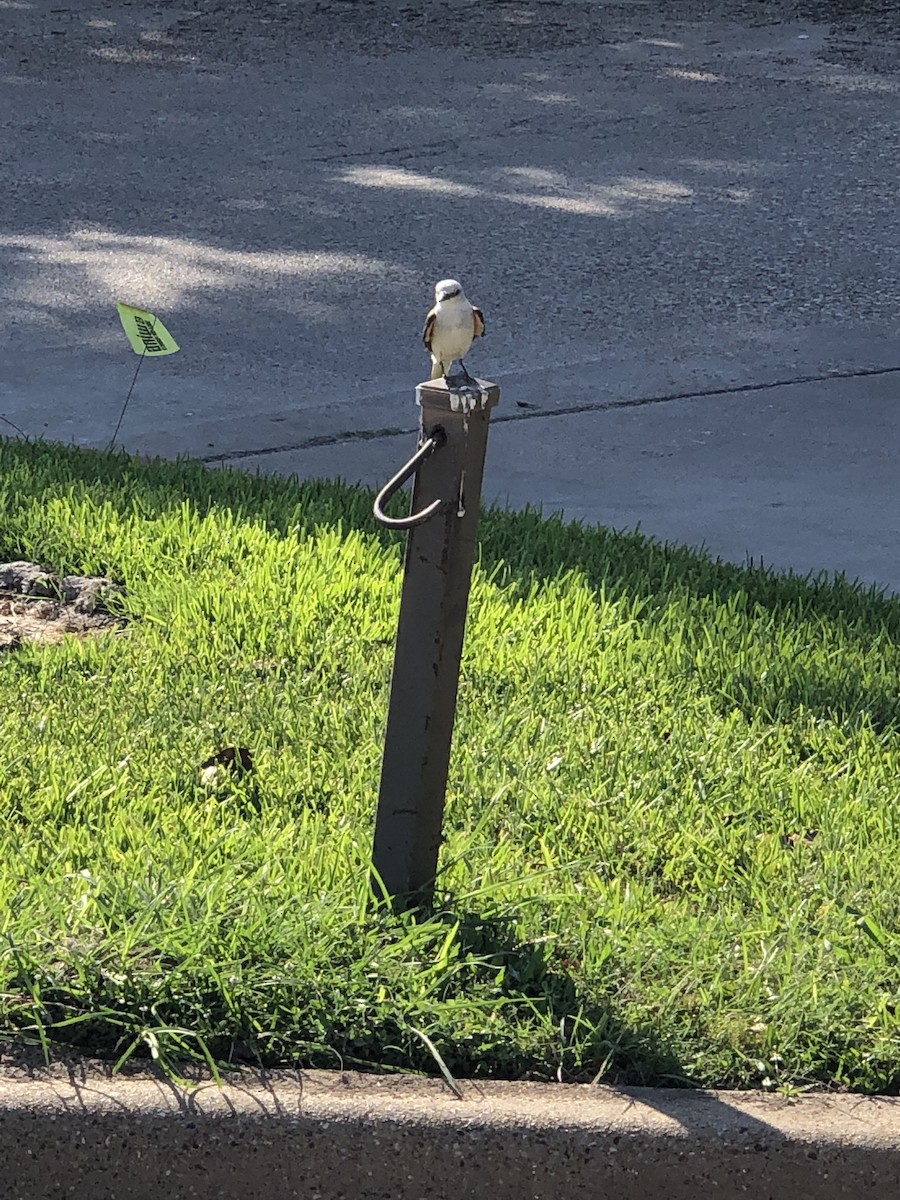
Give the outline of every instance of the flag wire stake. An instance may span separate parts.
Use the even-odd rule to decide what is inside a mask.
[[[146,349],[140,356],[128,392],[126,396],[113,434],[106,448],[107,452],[111,451],[114,445],[128,406],[130,399],[135,387],[140,370],[146,354]]]
[[[4,414],[0,414],[0,420],[11,427],[27,441],[31,440],[30,439],[28,434],[12,421]]]
[[[138,363],[121,411],[112,437],[106,448],[107,452],[111,451],[119,431],[138,377],[139,372],[147,352],[147,346],[145,341],[143,351],[139,358]],[[158,319],[155,315],[151,327],[151,334],[154,330]]]

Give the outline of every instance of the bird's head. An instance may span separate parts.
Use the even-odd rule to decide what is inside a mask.
[[[450,279],[444,279],[435,284],[435,300],[437,304],[447,300],[459,297],[465,299],[462,287],[458,280]]]

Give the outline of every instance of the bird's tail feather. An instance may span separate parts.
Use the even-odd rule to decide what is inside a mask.
[[[433,358],[432,369],[430,378],[433,380],[441,378],[444,376],[444,369],[440,360]]]

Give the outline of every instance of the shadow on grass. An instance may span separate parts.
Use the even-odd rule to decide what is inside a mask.
[[[288,1078],[301,1087],[306,1070],[337,1068],[341,1082],[350,1083],[346,1071],[359,1070],[366,1074],[444,1076],[445,1086],[465,1105],[479,1102],[481,1081],[509,1081],[593,1085],[615,1088],[625,1104],[657,1110],[679,1124],[689,1134],[721,1137],[725,1129],[746,1151],[766,1152],[784,1141],[784,1134],[765,1120],[733,1107],[728,1098],[709,1091],[685,1093],[698,1085],[685,1075],[679,1061],[651,1030],[626,1027],[608,1008],[585,1002],[574,979],[549,967],[542,944],[519,939],[512,920],[477,914],[444,912],[438,916],[437,929],[456,924],[460,962],[466,964],[456,980],[460,992],[494,987],[507,1009],[516,1008],[539,1033],[530,1053],[510,1053],[503,1041],[492,1042],[488,1033],[460,1042],[436,1036],[430,1046],[395,1017],[365,1026],[366,1058],[356,1056],[353,1031],[336,1027],[329,1031],[333,1045],[321,1054],[285,1039],[265,1057],[242,1048],[234,1039],[211,1040],[207,1048],[221,1063],[221,1079],[264,1109],[283,1115],[283,1084]],[[108,1021],[100,1020],[72,1026],[41,1048],[18,1039],[1,1043],[6,1067],[32,1079],[65,1080],[75,1091],[75,1102],[65,1101],[70,1110],[88,1109],[118,1069]],[[125,1078],[153,1077],[182,1113],[202,1116],[206,1105],[203,1087],[214,1080],[202,1061],[153,1055],[145,1044],[121,1067]],[[592,1062],[596,1069],[569,1071],[565,1061],[575,1041],[580,1062]],[[65,997],[44,997],[48,1015]],[[110,1092],[106,1100],[126,1112],[128,1105]]]
[[[637,1086],[652,1081],[682,1087],[696,1086],[672,1051],[649,1028],[633,1029],[618,1020],[609,1007],[587,1001],[571,974],[550,968],[543,943],[520,940],[513,919],[467,912],[458,917],[461,958],[477,963],[475,983],[501,978],[502,997],[539,1022],[545,1037],[545,1068],[536,1071],[534,1062],[511,1063],[507,1078],[579,1083],[629,1083]],[[477,1077],[485,1072],[476,1059],[462,1058],[457,1068],[464,1076]],[[574,1068],[570,1061],[575,1057],[590,1067]]]
[[[577,571],[590,586],[610,597],[641,598],[648,614],[671,603],[700,627],[717,606],[730,606],[751,617],[773,616],[783,623],[815,621],[840,628],[844,640],[862,652],[879,638],[900,636],[900,603],[842,580],[809,580],[716,562],[690,550],[539,517],[538,513],[492,511],[482,525],[481,565],[500,585],[526,593],[534,586]],[[194,462],[141,464],[131,457],[44,444],[0,440],[1,559],[33,556],[58,571],[78,569],[78,549],[51,519],[42,527],[34,515],[57,498],[82,495],[151,519],[188,505],[201,513],[224,509],[282,533],[314,534],[318,528],[356,530],[397,549],[398,583],[403,539],[374,525],[371,492],[337,483],[307,482],[206,469]],[[513,923],[491,915],[449,912],[434,921],[436,938],[443,926],[458,922],[455,951],[460,965],[451,985],[461,998],[471,994],[514,1014],[528,1032],[514,1050],[505,1049],[487,1020],[456,1041],[448,1035],[434,1046],[450,1072],[460,1076],[589,1082],[593,1079],[632,1086],[649,1083],[691,1087],[696,1083],[653,1029],[627,1027],[608,1006],[589,1001],[570,972],[549,966],[542,943],[519,940]],[[265,1069],[293,1061],[316,1066],[435,1072],[436,1058],[426,1042],[391,1011],[324,1017],[322,1045],[291,1043],[289,1032],[262,1052],[253,1051],[251,1031],[208,1041],[215,1058]],[[863,712],[881,728],[897,726],[900,703],[891,687],[873,688],[845,674],[838,683],[790,661],[777,681],[782,704],[802,703],[842,720]],[[65,1031],[65,1040],[76,1049],[120,1057],[122,1025],[134,1037],[133,1014],[154,998],[132,998],[118,1013],[107,1007],[100,983],[94,998],[99,1021],[85,1020]],[[772,684],[748,676],[742,683],[744,706],[772,702]],[[42,1002],[65,1019],[70,998],[44,991]],[[164,1003],[154,1007],[154,1019],[163,1027],[168,1019]],[[146,1042],[135,1053],[145,1061],[152,1047]],[[118,565],[111,560],[105,568],[115,576]]]
[[[686,630],[700,631],[718,611],[782,629],[801,628],[803,635],[794,654],[774,653],[766,671],[755,674],[738,660],[731,664],[727,679],[705,678],[702,683],[724,711],[783,713],[802,707],[843,723],[864,715],[878,733],[900,724],[900,696],[890,680],[864,679],[860,664],[875,643],[900,642],[900,601],[840,576],[777,574],[760,565],[739,566],[713,559],[699,550],[656,542],[639,534],[622,534],[528,511],[489,510],[480,528],[479,558],[484,571],[501,585],[525,594],[536,585],[574,573],[611,600],[641,601],[644,620],[658,620],[672,603],[681,607]],[[107,454],[48,443],[0,440],[0,475],[11,489],[40,501],[72,491],[96,494],[125,513],[136,509],[149,518],[188,503],[201,513],[221,508],[264,523],[274,531],[310,534],[322,527],[356,530],[398,550],[398,581],[404,538],[375,524],[370,490],[333,481],[299,481],[293,478],[251,475],[231,469],[208,470],[195,461],[141,463],[122,453]],[[826,673],[806,652],[813,639],[832,630],[840,635],[841,645],[854,659],[841,672]],[[76,569],[71,547],[49,533],[38,556],[53,569]],[[23,557],[14,518],[0,530],[0,558]],[[408,502],[402,493],[390,511],[404,513]]]
[[[202,1050],[224,1070],[254,1069],[263,1073],[288,1067],[397,1074],[447,1072],[452,1080],[495,1079],[642,1086],[697,1087],[670,1049],[648,1028],[631,1029],[608,1007],[587,1001],[572,976],[549,966],[542,943],[520,939],[513,918],[445,910],[430,914],[428,937],[440,943],[450,934],[454,967],[441,994],[441,1003],[475,997],[473,1011],[459,1036],[434,1033],[423,1037],[413,1016],[407,1021],[391,1004],[380,1010],[360,1008],[356,1001],[332,1012],[320,1025],[321,1042],[314,1043],[287,1028],[271,1035],[262,1047],[256,1028],[239,1029],[235,1010],[224,1010],[213,994],[202,998],[213,1026],[230,1027],[230,1036],[207,1036]],[[81,1053],[107,1074],[145,1072],[151,1064],[162,1077],[192,1083],[208,1077],[199,1054],[191,1058],[183,1041],[166,1036],[170,1033],[188,1034],[180,1025],[185,1016],[175,997],[153,996],[139,983],[111,988],[99,973],[90,986],[93,1012],[85,1012],[85,997],[58,986],[38,986],[27,967],[6,980],[8,988],[37,996],[43,1025],[4,1045],[4,1062],[35,1074],[51,1062],[67,1069],[71,1080],[85,1071]],[[403,936],[403,926],[388,917],[383,937]],[[520,1035],[513,1045],[503,1033],[512,1022]],[[505,1024],[494,1026],[489,1013],[502,1008]]]

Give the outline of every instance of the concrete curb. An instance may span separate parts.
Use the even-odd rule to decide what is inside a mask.
[[[0,1192],[10,1200],[79,1197],[95,1200],[159,1200],[163,1198],[366,1200],[436,1200],[480,1197],[542,1200],[562,1194],[637,1199],[753,1196],[761,1200],[822,1200],[866,1194],[896,1195],[900,1186],[900,1100],[851,1096],[805,1096],[795,1102],[762,1095],[513,1083],[464,1083],[460,1101],[439,1081],[323,1072],[252,1074],[221,1087],[209,1083],[187,1092],[159,1079],[93,1076],[70,1069],[66,1076],[0,1078]]]

